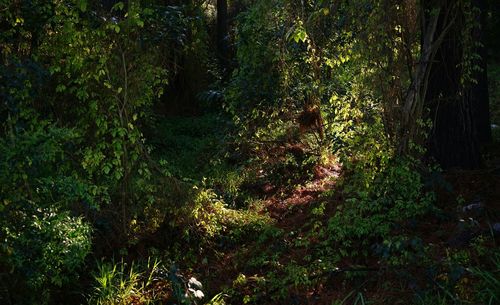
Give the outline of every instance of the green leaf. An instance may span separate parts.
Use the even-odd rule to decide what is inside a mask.
[[[59,92],[64,92],[66,90],[66,86],[63,84],[59,84],[56,88],[56,92],[61,93]]]
[[[297,27],[290,38],[294,40],[297,44],[299,41],[304,42],[305,42],[307,38],[307,33],[303,27],[302,26],[298,26],[300,27]]]
[[[119,2],[117,3],[112,7],[112,11],[119,10],[123,10],[124,8],[124,4],[123,2]]]
[[[78,1],[77,5],[79,9],[83,12],[86,12],[87,8],[87,0],[78,0]]]

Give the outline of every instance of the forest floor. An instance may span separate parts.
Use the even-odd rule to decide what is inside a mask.
[[[315,233],[335,213],[337,206],[343,204],[342,190],[337,188],[337,183],[342,174],[341,164],[333,162],[329,165],[315,167],[313,179],[293,189],[280,189],[268,183],[262,184],[252,191],[261,195],[262,199],[259,212],[268,215],[272,220],[269,227],[258,235],[241,237],[241,244],[220,247],[209,260],[213,264],[195,269],[196,274],[205,281],[209,292],[229,292],[233,299],[227,304],[256,301],[260,304],[334,304],[331,300],[343,300],[344,304],[359,303],[363,300],[370,300],[368,304],[402,304],[413,298],[419,287],[433,286],[434,292],[446,294],[446,290],[437,283],[431,283],[428,274],[419,269],[391,270],[384,266],[374,254],[363,261],[344,259],[333,268],[290,279],[290,273],[307,272],[312,264],[311,257],[318,257],[317,253],[322,246]],[[470,260],[474,260],[473,244],[482,236],[494,234],[493,226],[500,224],[500,142],[486,148],[486,166],[482,170],[468,171],[459,170],[449,171],[438,177],[440,188],[436,190],[439,213],[431,215],[418,223],[413,233],[429,250],[433,261],[443,268],[443,276],[448,276],[448,271],[444,271],[452,256],[467,252]],[[459,284],[460,298],[467,299],[470,289],[466,287],[468,282],[474,280],[464,276]],[[498,236],[481,246],[494,249],[499,241]],[[329,193],[327,205],[322,205],[325,193]],[[283,282],[282,288],[275,282]],[[320,214],[316,210],[325,208]]]
[[[283,266],[300,266],[306,270],[311,262],[306,258],[321,245],[310,232],[314,230],[315,218],[314,209],[318,207],[322,194],[335,189],[337,180],[341,173],[341,167],[336,165],[329,167],[317,167],[318,174],[312,181],[284,195],[277,189],[264,200],[265,212],[274,220],[273,225],[281,233],[263,243],[257,235],[246,244],[228,251],[221,256],[215,266],[202,275],[215,291],[226,291],[237,286],[244,298],[259,292],[258,297],[260,304],[334,304],[331,300],[343,300],[346,304],[355,303],[361,299],[370,300],[370,304],[406,304],[414,295],[416,289],[414,282],[424,285],[430,281],[427,275],[419,270],[408,270],[412,275],[413,279],[403,283],[399,272],[385,269],[375,257],[364,262],[360,272],[364,273],[362,281],[352,281],[353,276],[350,271],[356,272],[359,262],[344,260],[334,269],[308,276],[312,282],[291,284],[286,290],[289,294],[281,300],[276,299],[277,287],[258,288],[275,272],[279,273]],[[488,151],[497,157],[489,160],[488,166],[481,170],[471,171],[452,171],[445,173],[443,179],[447,182],[438,193],[437,202],[442,214],[431,217],[418,224],[414,234],[426,245],[432,247],[433,261],[445,263],[452,252],[466,251],[479,236],[493,234],[492,226],[500,224],[500,145],[496,145]],[[342,199],[339,195],[336,202],[329,202],[323,217],[327,218],[333,214],[336,206],[342,203]],[[252,260],[270,250],[280,254],[261,260],[261,266],[252,265]],[[466,287],[468,278],[464,277],[460,283],[463,295],[458,296],[467,299],[469,291]],[[496,241],[482,246],[496,248],[500,240],[497,235]],[[291,246],[285,246],[286,250],[277,251],[283,243]],[[446,293],[443,287],[436,287],[442,294]],[[283,274],[283,282],[289,280]]]
[[[255,231],[229,231],[209,245],[210,250],[195,258],[196,266],[190,272],[202,281],[208,296],[217,295],[226,299],[226,304],[348,304],[426,304],[428,295],[468,300],[474,293],[475,278],[462,265],[485,265],[473,262],[481,259],[481,250],[498,248],[500,229],[500,128],[493,128],[494,143],[484,148],[484,167],[478,170],[449,170],[426,178],[436,195],[434,212],[417,221],[411,232],[396,232],[419,242],[427,255],[417,258],[428,261],[406,266],[391,267],[370,249],[361,259],[352,258],[329,262],[329,252],[323,250],[326,242],[318,236],[329,220],[345,202],[342,181],[343,172],[342,165],[332,156],[326,164],[314,167],[312,178],[289,185],[279,186],[267,181],[245,186],[240,184],[242,171],[226,164],[224,153],[213,156],[209,154],[224,145],[224,132],[217,116],[208,116],[172,119],[161,122],[154,139],[161,139],[155,146],[160,148],[159,155],[180,168],[172,167],[173,175],[182,174],[190,181],[209,181],[222,198],[227,191],[227,185],[238,184],[227,202],[229,209],[237,211],[251,210],[269,220],[263,228]],[[491,81],[492,124],[500,125],[500,64],[491,69]],[[233,194],[244,191],[255,204],[234,206]],[[444,287],[442,283],[456,274],[459,280],[453,281],[453,287]],[[223,175],[239,182],[219,181]]]
[[[238,231],[231,228],[204,247],[210,249],[192,256],[192,261],[183,266],[193,266],[190,273],[202,281],[208,296],[226,296],[227,304],[257,303],[262,304],[334,304],[331,300],[340,300],[338,304],[362,304],[361,300],[367,304],[403,304],[402,300],[411,300],[422,290],[437,294],[446,294],[447,290],[431,279],[428,270],[421,270],[419,266],[392,269],[371,250],[363,259],[352,258],[329,262],[327,252],[322,253],[326,243],[317,234],[328,224],[328,220],[345,201],[342,182],[343,168],[332,156],[326,164],[314,167],[311,178],[291,185],[277,186],[266,180],[250,185],[240,185],[238,192],[245,191],[256,204],[236,207],[229,204],[228,208],[246,215],[245,211],[251,210],[269,220],[264,227],[253,231]],[[482,241],[481,247],[496,248],[499,242],[498,235],[494,238],[481,238],[495,235],[493,226],[500,225],[500,138],[496,137],[495,143],[485,148],[485,167],[475,171],[452,170],[427,178],[435,186],[437,212],[419,220],[411,232],[399,232],[420,241],[426,250],[429,268],[436,268],[441,277],[446,277],[453,273],[455,262],[465,255],[469,262],[479,258],[477,242]],[[218,181],[216,176],[227,175],[239,178],[240,172],[206,158],[206,152],[217,146],[221,136],[211,130],[217,128],[217,118],[210,116],[167,122],[158,130],[166,130],[159,138],[171,144],[166,149],[165,159],[184,158],[171,164],[185,164],[186,168],[173,168],[174,172],[191,173],[191,180],[203,180],[199,175],[207,175],[207,180]],[[475,279],[463,275],[455,288],[463,295],[456,296],[466,300],[471,289],[467,285]],[[228,190],[221,186],[220,197]],[[179,148],[186,152],[179,154]]]

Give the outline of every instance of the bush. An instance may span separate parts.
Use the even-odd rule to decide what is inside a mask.
[[[36,129],[13,135],[0,141],[0,274],[8,275],[9,281],[4,283],[16,298],[10,301],[16,304],[45,304],[49,302],[54,289],[59,288],[77,278],[78,270],[91,248],[91,229],[84,219],[71,213],[71,208],[77,206],[90,208],[93,204],[92,197],[89,192],[91,187],[79,179],[72,169],[66,155],[77,136],[73,131],[41,123]]]
[[[368,250],[373,242],[381,238],[387,238],[391,232],[399,226],[428,212],[433,200],[433,194],[425,192],[420,174],[415,170],[411,162],[403,160],[390,160],[374,173],[357,171],[349,181],[353,185],[347,185],[347,198],[344,205],[337,208],[338,212],[329,220],[328,229],[331,242],[342,244],[341,252],[345,251],[355,245]],[[365,176],[371,176],[368,181]]]

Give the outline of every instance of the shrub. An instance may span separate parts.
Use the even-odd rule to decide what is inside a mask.
[[[409,161],[401,160],[391,160],[374,173],[364,172],[358,172],[348,181],[354,184],[346,187],[348,194],[344,205],[338,207],[337,212],[329,221],[328,230],[331,241],[342,244],[341,251],[349,249],[356,244],[363,249],[369,249],[373,242],[381,238],[387,238],[391,232],[399,226],[428,212],[433,199],[433,194],[425,192],[420,174],[413,168],[413,164]],[[367,180],[366,175],[373,177]],[[363,177],[354,177],[359,174]]]
[[[11,301],[17,304],[46,304],[50,299],[54,289],[59,288],[77,278],[77,272],[90,250],[91,242],[91,229],[84,219],[71,213],[71,208],[77,206],[90,208],[94,203],[90,194],[91,186],[80,180],[72,170],[67,155],[76,135],[73,131],[41,123],[33,130],[12,134],[8,137],[0,140],[0,273],[9,275],[8,289],[17,292],[12,294],[17,298]]]

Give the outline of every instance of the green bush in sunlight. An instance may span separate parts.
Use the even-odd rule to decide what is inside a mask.
[[[91,248],[91,229],[87,222],[75,212],[88,212],[94,208],[92,193],[98,190],[81,180],[73,169],[68,155],[78,136],[73,131],[39,123],[38,128],[17,134],[12,134],[0,141],[0,274],[8,276],[9,280],[1,284],[7,285],[12,292],[14,304],[46,304],[60,288],[78,278],[78,272]]]
[[[211,189],[199,189],[195,187],[197,194],[194,200],[193,205],[189,205],[188,209],[190,220],[195,232],[197,231],[204,235],[207,240],[231,234],[233,238],[238,239],[238,236],[243,236],[251,232],[256,232],[260,231],[268,225],[271,221],[269,217],[264,215],[260,215],[258,211],[246,210],[241,211],[228,208],[224,201],[219,198]]]

